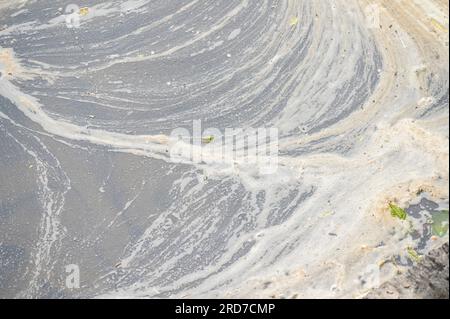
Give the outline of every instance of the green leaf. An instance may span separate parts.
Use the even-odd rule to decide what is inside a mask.
[[[206,136],[208,137],[203,137],[202,140],[203,143],[206,144],[212,143],[214,140],[214,136]]]
[[[419,255],[413,248],[409,247],[408,246],[407,251],[409,256],[412,261],[417,262],[421,261],[422,257],[422,256]]]
[[[449,211],[441,211],[432,214],[432,234],[435,236],[443,237],[448,233],[449,227]]]
[[[406,220],[407,216],[407,214],[405,210],[391,203],[390,205],[389,203],[391,214],[392,216],[398,218],[402,220]]]

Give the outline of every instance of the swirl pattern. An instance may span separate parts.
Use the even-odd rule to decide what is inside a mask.
[[[0,1],[0,216],[1,296],[34,297],[360,297],[372,286],[363,279],[369,270],[421,241],[421,236],[405,236],[404,226],[390,216],[387,204],[393,200],[406,207],[415,203],[420,192],[442,207],[448,207],[448,0],[389,1],[385,0],[216,0],[114,0],[105,2],[93,1],[78,17],[79,26],[69,25],[64,1]],[[171,132],[179,127],[190,129],[195,120],[201,120],[203,128],[277,128],[279,132],[279,167],[275,174],[260,177],[250,165],[241,164],[228,171],[205,163],[174,164],[168,152]],[[64,265],[80,265],[82,286],[77,291],[64,288]],[[391,278],[395,268],[384,267],[379,276],[382,281]],[[449,237],[423,244],[423,252]],[[416,219],[417,228],[424,220]]]

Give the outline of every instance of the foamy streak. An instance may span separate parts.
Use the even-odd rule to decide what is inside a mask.
[[[118,270],[108,271],[97,282],[103,297],[268,297],[272,296],[327,297],[358,296],[365,291],[357,282],[369,265],[375,265],[415,244],[411,237],[404,236],[405,226],[390,217],[385,205],[393,199],[405,206],[414,199],[418,190],[426,190],[434,200],[448,200],[448,109],[431,103],[448,89],[448,54],[441,38],[445,32],[430,25],[429,14],[442,23],[441,15],[425,12],[431,2],[416,0],[422,11],[412,4],[383,1],[287,1],[278,4],[276,20],[281,26],[268,29],[267,38],[278,32],[263,51],[251,56],[251,47],[239,57],[245,61],[227,74],[226,67],[207,87],[228,81],[243,71],[258,66],[253,78],[241,83],[250,91],[244,92],[237,88],[228,94],[238,96],[228,110],[240,109],[235,105],[258,96],[275,84],[280,61],[296,56],[292,42],[296,36],[308,39],[306,54],[283,79],[283,84],[264,110],[245,122],[250,126],[261,121],[279,127],[285,134],[280,143],[280,167],[276,175],[260,178],[252,167],[241,161],[231,170],[215,165],[196,164],[174,183],[171,192],[173,203],[152,222],[138,239],[129,243],[119,264],[124,270],[135,269],[136,279],[131,272],[113,282],[118,289],[111,289],[108,280],[114,277]],[[83,141],[104,146],[116,151],[168,161],[167,148],[171,141],[165,136],[117,134],[101,129],[90,129],[46,115],[44,106],[33,96],[24,94],[9,78],[0,79],[0,94],[14,103],[20,111],[50,134],[72,141]],[[204,247],[220,233],[222,216],[236,199],[242,200],[236,211],[253,222],[248,230],[240,223],[233,229],[222,230],[224,238],[220,253],[209,263],[188,268],[189,264],[197,265],[196,252],[215,252]],[[92,68],[93,72],[117,66],[159,59],[192,46],[213,33],[206,31],[153,57],[126,58]],[[387,8],[382,17],[383,29],[368,31],[362,13],[366,4],[382,4]],[[219,21],[214,30],[222,29],[244,8],[238,4],[233,12]],[[332,102],[342,91],[349,92],[336,111]],[[199,167],[218,184],[208,184],[198,174]],[[295,29],[286,23],[293,16],[299,16],[300,26]],[[289,212],[289,217],[273,223],[273,215]],[[371,93],[357,104],[358,98],[366,85]],[[284,91],[290,94],[286,105],[278,109]],[[316,129],[306,134],[299,134],[297,129],[302,126]],[[429,74],[438,74],[440,78],[429,87]],[[223,98],[211,105],[220,114]],[[166,227],[168,219],[181,221],[174,228]],[[124,205],[125,211],[138,199],[132,196]],[[272,10],[267,2],[261,2],[262,10]],[[382,68],[377,76],[371,77],[378,67]],[[441,63],[434,60],[437,53],[441,56]],[[97,295],[100,291],[92,289],[90,295]],[[393,274],[382,274],[382,281]],[[414,22],[407,12],[414,12]],[[336,239],[328,233],[339,233]],[[314,127],[318,120],[324,125]],[[179,276],[183,265],[187,269]],[[339,145],[346,151],[336,150]],[[265,290],[267,281],[272,285]],[[392,24],[397,32],[388,28]]]

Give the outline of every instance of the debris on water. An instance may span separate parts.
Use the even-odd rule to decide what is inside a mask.
[[[438,21],[436,19],[432,18],[431,17],[431,22],[434,28],[437,29],[442,32],[447,33],[448,33],[448,29]]]
[[[420,262],[422,258],[422,256],[417,253],[412,247],[408,247],[407,250],[409,258],[414,262]]]
[[[442,211],[434,213],[433,212],[432,219],[432,233],[434,236],[443,237],[448,233],[449,227],[449,212],[448,210],[446,211]]]
[[[326,218],[334,215],[336,213],[333,211],[327,211],[323,213],[320,215],[320,218]]]
[[[338,235],[335,233],[330,232],[328,235],[333,237],[337,237]]]
[[[291,18],[289,23],[291,27],[293,27],[297,25],[299,20],[298,21],[298,17],[296,16],[295,16]]]
[[[406,220],[407,216],[407,214],[405,210],[399,207],[392,203],[389,204],[389,205],[391,213],[392,216],[398,218],[402,220]]]
[[[86,16],[89,12],[89,8],[87,7],[82,7],[81,9],[80,7],[79,14],[82,16]]]
[[[392,258],[390,259],[384,259],[378,262],[378,266],[380,270],[383,267],[387,264],[392,262]]]

